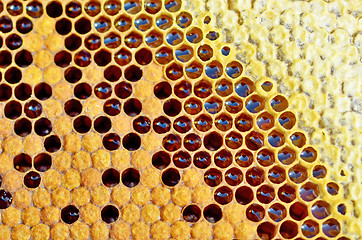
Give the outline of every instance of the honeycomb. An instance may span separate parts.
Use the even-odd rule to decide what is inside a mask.
[[[345,215],[351,211],[346,203],[332,200],[342,194],[343,186],[331,176],[318,148],[310,140],[309,133],[298,126],[299,118],[286,95],[278,91],[277,83],[271,78],[261,78],[256,81],[246,71],[245,61],[237,54],[238,48],[222,39],[225,34],[211,24],[217,16],[204,13],[194,16],[182,6],[181,0],[69,1],[2,1],[0,7],[0,81],[1,120],[0,128],[2,149],[0,170],[1,178],[0,202],[1,216],[0,239],[261,239],[349,239]]]

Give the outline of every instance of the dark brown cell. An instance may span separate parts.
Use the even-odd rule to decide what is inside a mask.
[[[222,172],[215,168],[212,168],[208,170],[204,173],[204,182],[211,187],[215,187],[219,185],[222,181]]]
[[[257,167],[252,167],[246,172],[245,177],[247,182],[252,186],[257,186],[261,184],[262,184],[265,179],[264,172],[261,168]]]
[[[232,82],[226,79],[222,79],[218,81],[217,81],[215,85],[215,90],[218,95],[222,97],[225,97],[229,95],[233,92],[233,86]]]
[[[82,10],[81,4],[79,3],[80,2],[75,1],[68,3],[65,7],[65,11],[67,16],[71,18],[75,18],[81,14]]]
[[[241,80],[235,83],[235,91],[239,96],[244,98],[248,96],[255,91],[255,87],[254,84],[249,78],[243,77]]]
[[[310,163],[314,162],[317,158],[317,151],[312,147],[306,147],[308,148],[304,148],[301,153],[300,156],[303,160],[309,163]]]
[[[125,135],[122,141],[123,147],[129,151],[134,151],[140,148],[141,144],[141,139],[137,134],[133,133],[128,133],[130,134]]]
[[[67,49],[71,51],[75,51],[76,50],[80,47],[82,43],[82,39],[78,36],[74,34],[73,34],[69,36],[65,39],[64,44]]]
[[[47,152],[53,153],[57,151],[61,148],[61,141],[59,137],[55,135],[54,135],[47,137],[44,141],[44,147]]]
[[[57,66],[64,68],[68,66],[72,60],[72,58],[71,54],[65,51],[60,51],[62,52],[57,53],[54,58],[54,61]]]
[[[41,3],[37,1],[33,1],[29,3],[28,3],[26,7],[26,12],[30,17],[37,18],[41,17],[43,14],[43,7]]]
[[[36,118],[40,116],[42,112],[42,107],[40,103],[38,101],[34,100],[29,100],[24,106],[24,113],[25,113],[27,117],[32,118]]]
[[[182,66],[179,65],[175,63],[173,63],[166,67],[166,71],[165,72],[167,77],[171,80],[176,80],[180,79],[183,75],[183,70]]]
[[[167,168],[162,174],[161,179],[163,184],[169,187],[171,187],[175,186],[179,183],[181,176],[180,178],[180,174],[178,170],[174,168]]]
[[[40,184],[41,180],[41,176],[37,172],[33,171],[29,171],[24,177],[24,185],[29,188],[37,188]]]
[[[138,99],[132,98],[125,102],[123,106],[124,110],[124,111],[128,116],[132,117],[136,116],[140,113],[142,109],[142,105],[140,101]]]
[[[217,151],[223,144],[223,140],[222,136],[218,133],[214,131],[210,133],[205,136],[204,137],[203,141],[205,148],[211,151]]]
[[[169,33],[165,36],[165,40],[167,41],[167,43],[173,46],[177,45],[183,42],[184,34],[183,32],[177,29],[172,29],[172,30],[168,32]]]
[[[156,153],[152,156],[152,165],[156,168],[160,170],[162,170],[168,167],[171,162],[171,160],[170,155],[166,152],[164,151],[160,151]]]
[[[233,96],[229,98],[225,101],[225,109],[230,113],[235,114],[233,113],[238,113],[242,110],[243,106],[243,104],[242,100],[236,97]],[[241,129],[243,129],[242,127]]]
[[[197,130],[198,129],[200,131],[205,132],[211,129],[213,120],[212,119],[211,117],[205,114],[201,114],[194,120],[194,124]]]
[[[181,146],[181,139],[178,135],[174,134],[169,134],[163,138],[163,140],[162,144],[165,150],[172,152],[178,150]]]
[[[242,205],[246,205],[250,203],[253,199],[254,198],[254,194],[252,189],[246,186],[241,186],[243,187],[238,188],[235,193],[235,198],[238,203]]]
[[[202,111],[202,103],[199,99],[192,97],[190,98],[188,98],[184,103],[184,109],[186,112],[187,113],[191,115],[195,115]]]
[[[163,106],[163,110],[166,115],[169,116],[174,117],[178,115],[181,111],[182,107],[181,102],[179,100],[175,99],[172,98],[164,102]]]
[[[115,116],[119,114],[121,111],[121,104],[119,100],[114,98],[106,101],[103,106],[103,111],[107,114],[111,116]]]
[[[104,42],[105,46],[109,48],[114,49],[120,46],[121,44],[121,36],[120,36],[117,34],[112,32],[110,33],[104,37]]]
[[[171,122],[170,121],[167,117],[161,116],[155,119],[154,118],[153,124],[153,128],[156,133],[161,134],[168,133],[166,132],[170,131],[171,126]]]
[[[315,218],[319,219],[323,219],[329,216],[331,212],[330,207],[330,206],[327,202],[323,201],[318,201],[312,205],[311,210],[312,213]]]
[[[122,81],[116,85],[114,89],[116,96],[122,99],[125,99],[129,97],[132,93],[132,88],[131,84],[128,83],[124,81]]]
[[[31,20],[25,17],[21,17],[23,18],[19,18],[16,23],[16,28],[19,33],[25,34],[31,32],[33,28],[33,24]]]
[[[21,2],[16,1],[12,1],[7,3],[6,8],[7,10],[10,15],[15,16],[20,15],[23,11],[23,6]]]
[[[87,83],[85,82],[77,84],[74,88],[74,96],[78,98],[79,99],[85,99],[89,98],[92,94],[92,87]]]
[[[15,56],[15,62],[18,66],[23,68],[27,67],[33,62],[33,58],[31,53],[29,51],[25,50],[20,50]]]
[[[187,152],[182,150],[177,152],[173,155],[173,161],[174,165],[178,168],[186,168],[190,166],[192,161],[191,159],[191,155]]]
[[[323,221],[322,228],[323,232],[326,236],[330,238],[335,237],[339,234],[341,230],[340,223],[335,219],[331,218],[324,222]]]
[[[19,48],[19,46],[20,48],[23,42],[22,39],[19,35],[15,34],[12,34],[8,36],[5,41],[6,46],[11,50],[14,50]]]
[[[85,11],[89,16],[93,17],[99,14],[101,10],[101,5],[98,1],[92,0],[88,1],[84,6]]]
[[[22,74],[20,70],[16,67],[11,67],[5,72],[4,77],[7,82],[11,84],[15,84],[19,82],[21,80],[22,76]]]
[[[11,193],[8,192],[2,189],[0,191],[0,209],[5,209],[9,207],[12,203],[12,197]]]
[[[211,158],[210,154],[205,151],[200,151],[195,154],[193,158],[193,162],[195,166],[201,169],[204,169],[210,166],[211,162]]]
[[[296,155],[293,149],[289,148],[290,147],[285,147],[277,153],[278,160],[282,163],[286,165],[290,165],[291,164],[295,161],[296,157]]]
[[[189,118],[185,116],[182,116],[174,120],[173,127],[177,132],[182,133],[186,133],[191,130],[191,124],[192,124],[190,119]]]
[[[197,97],[201,98],[205,98],[209,96],[212,92],[212,83],[211,85],[210,81],[205,80],[201,80],[197,82],[196,83],[194,86],[194,93]]]
[[[101,116],[94,120],[94,124],[93,125],[95,130],[99,133],[105,133],[109,131],[111,129],[112,125],[111,121],[108,117],[104,116]]]
[[[233,192],[230,188],[226,186],[222,186],[215,190],[214,194],[214,198],[216,202],[222,205],[225,205],[231,202],[233,198]]]
[[[277,96],[273,98],[270,102],[271,106],[276,112],[280,112],[285,110],[289,105],[287,99],[281,95],[277,95]]]
[[[282,221],[287,215],[287,211],[284,205],[283,205],[279,203],[276,203],[269,207],[268,212],[269,217],[273,220],[273,221],[278,222]]]
[[[183,45],[181,46],[175,50],[175,55],[178,61],[179,60],[181,62],[188,62],[193,56],[193,50],[190,46],[186,45]]]
[[[295,202],[295,203],[291,205],[289,211],[289,215],[295,220],[300,221],[307,217],[308,215],[308,209],[306,205],[300,202]]]
[[[142,7],[140,1],[141,0],[126,0],[124,4],[124,8],[127,12],[131,14],[135,14],[141,11]]]
[[[303,235],[308,238],[311,238],[316,236],[319,232],[319,224],[316,222],[312,220],[306,220],[301,226],[301,230]]]
[[[226,149],[222,149],[214,155],[214,159],[215,165],[221,168],[226,168],[232,164],[233,158],[232,154],[227,150]]]
[[[125,170],[122,173],[121,180],[122,178],[122,183],[126,186],[130,188],[132,188],[138,185],[140,180],[140,174],[138,170],[133,168],[129,168]]]
[[[102,141],[104,148],[110,151],[112,151],[116,150],[120,147],[121,143],[121,139],[119,135],[115,133],[110,133],[104,136]]]
[[[261,166],[266,167],[271,166],[275,161],[274,156],[274,152],[273,152],[268,149],[262,149],[257,153],[256,158],[257,161]]]
[[[222,131],[226,131],[230,130],[233,124],[233,120],[231,116],[225,113],[222,113],[216,117],[214,123],[217,128]]]
[[[74,118],[73,125],[74,129],[79,133],[83,134],[89,132],[91,128],[92,124],[92,120],[88,117],[84,115],[80,116],[78,116],[75,120]]]
[[[189,151],[194,151],[198,150],[201,146],[202,145],[202,141],[199,135],[192,133],[185,136],[183,142],[184,147]]]
[[[265,210],[261,205],[257,204],[253,203],[255,204],[251,204],[246,210],[246,215],[248,219],[254,222],[259,222],[264,218],[265,214]]]
[[[149,30],[152,26],[152,18],[144,14],[140,14],[134,21],[134,24],[137,29],[144,32],[145,31]]]
[[[15,96],[17,99],[23,101],[29,99],[32,94],[32,89],[30,85],[24,83],[20,83],[14,90]],[[11,96],[11,89],[8,85],[4,84],[1,84],[0,87],[0,101],[8,100]]]
[[[168,82],[164,81],[155,85],[154,89],[154,93],[157,98],[160,99],[165,99],[169,97],[172,93],[172,88],[170,84]]]
[[[115,20],[114,25],[118,31],[124,32],[128,30],[132,25],[132,19],[126,15],[121,15],[120,17]]]
[[[35,86],[34,91],[35,97],[39,99],[40,100],[45,100],[49,99],[52,95],[52,88],[49,84],[42,82],[44,83],[39,83],[39,84]]]
[[[242,135],[236,132],[232,131],[233,132],[229,132],[225,137],[225,142],[226,146],[232,149],[237,149],[241,147],[243,142],[243,138]]]
[[[160,11],[162,7],[162,1],[160,0],[145,0],[144,3],[144,5],[145,11],[151,14],[154,14]]]
[[[103,221],[107,223],[111,223],[115,222],[118,218],[119,217],[119,213],[118,208],[112,205],[108,205],[104,207],[103,208],[101,211],[101,217]]]
[[[117,14],[121,9],[121,2],[117,0],[109,0],[105,2],[103,6],[104,10],[107,14],[112,16]]]
[[[80,34],[85,34],[91,31],[91,24],[90,20],[84,17],[81,18],[75,22],[75,26],[74,27],[76,31]]]
[[[12,62],[12,57],[11,53],[5,50],[1,51],[0,52],[0,68],[5,68],[11,64]]]
[[[263,186],[259,187],[256,193],[256,196],[259,202],[261,203],[268,204],[274,200],[275,198],[275,193],[274,188],[268,185],[261,185]]]
[[[46,12],[48,16],[52,18],[56,18],[62,15],[63,11],[63,9],[61,3],[57,1],[51,1],[51,2],[47,4],[46,8]]]
[[[225,172],[225,176],[224,177],[226,182],[231,186],[236,186],[240,184],[242,182],[243,178],[243,174],[241,170],[237,168],[233,167],[235,168],[231,168]]]
[[[291,142],[292,140],[293,145],[294,145],[300,148],[304,146],[306,143],[306,138],[305,134],[304,134],[300,132],[294,132],[290,137]]]
[[[171,48],[166,47],[162,47],[156,51],[155,56],[156,61],[160,64],[163,65],[170,63],[173,59],[173,53]],[[168,74],[170,77],[172,74],[172,72],[169,71]],[[177,71],[179,70],[178,68]]]
[[[84,41],[84,44],[86,48],[90,50],[94,50],[98,49],[101,45],[101,39],[98,35],[92,34],[88,36],[87,36]]]
[[[286,180],[286,176],[285,169],[278,166],[275,166],[271,168],[268,173],[268,178],[272,183],[279,184],[285,181]]]
[[[203,211],[204,218],[209,222],[211,223],[215,223],[221,220],[222,216],[223,216],[221,208],[218,205],[214,204],[209,204],[211,205],[206,206]]]
[[[302,199],[306,201],[312,201],[318,197],[319,195],[319,189],[318,185],[311,182],[307,182],[302,186],[301,187],[299,191],[299,194]]]
[[[192,28],[188,31],[186,33],[186,38],[190,43],[194,43],[195,44],[200,42],[203,38],[203,33],[201,29],[197,27],[194,27]]]
[[[22,153],[14,157],[13,161],[13,165],[16,170],[20,172],[26,172],[31,169],[32,165],[32,159],[28,154]]]
[[[193,205],[188,205],[188,206],[184,208],[182,212],[183,218],[186,222],[190,222],[193,223],[198,221],[201,217],[201,210],[197,205],[191,204]]]
[[[235,126],[239,131],[244,132],[248,131],[252,128],[253,124],[253,119],[249,114],[243,113],[242,112],[235,120]],[[260,135],[262,134],[257,134],[257,136]],[[250,133],[248,136],[250,135],[251,137]],[[251,149],[254,150],[256,149]],[[254,133],[256,133],[255,131]]]
[[[286,203],[290,203],[291,202],[296,198],[296,194],[295,189],[293,186],[286,184],[279,188],[278,192],[278,196],[280,200]]]
[[[238,151],[235,156],[235,162],[241,167],[249,167],[253,162],[253,155],[249,150],[243,149],[239,151]]]
[[[276,233],[276,228],[272,223],[268,222],[263,222],[258,226],[257,231],[258,236],[263,240],[269,240],[273,239]]]
[[[148,46],[152,48],[156,48],[162,45],[163,43],[163,35],[159,32],[155,30],[153,30],[146,35],[145,40],[145,41]]]
[[[149,132],[151,128],[151,121],[148,117],[142,116],[141,116],[134,120],[133,121],[133,129],[139,133],[143,134]]]
[[[69,205],[65,207],[61,210],[61,218],[63,221],[64,222],[68,224],[71,224],[77,221],[79,217],[79,211],[76,207],[72,205]]]
[[[274,126],[274,117],[270,114],[267,112],[263,112],[257,117],[256,122],[258,126],[261,130],[265,130],[266,131],[270,129]]]
[[[299,184],[305,181],[308,177],[308,172],[306,168],[299,164],[297,164],[295,165],[289,169],[288,174],[290,180],[297,184]]]
[[[75,117],[82,113],[82,105],[79,100],[74,99],[70,99],[72,100],[68,100],[64,105],[64,110],[68,116],[69,115],[71,117]]]
[[[247,147],[251,150],[257,150],[264,146],[264,136],[260,133],[253,131],[252,130],[245,138],[245,142]]]
[[[6,101],[10,99],[12,95],[12,89],[9,85],[5,84],[0,84],[0,101]],[[17,97],[19,100],[23,100],[21,99],[20,99]],[[16,90],[15,93],[16,95]],[[31,92],[31,89],[30,90]]]
[[[136,81],[140,80],[143,75],[143,73],[141,69],[138,66],[132,65],[130,67],[126,68],[124,75],[126,79],[132,82],[136,82]]]
[[[95,53],[94,58],[94,62],[99,66],[103,67],[107,65],[111,62],[112,58],[112,54],[106,50],[102,49]]]
[[[290,239],[295,237],[298,233],[298,227],[297,223],[293,222],[289,220],[283,222],[280,227],[279,231],[283,238]]]
[[[64,75],[65,79],[70,83],[77,83],[82,77],[82,71],[76,67],[70,67],[65,70]]]
[[[102,177],[102,182],[105,186],[110,188],[113,187],[117,186],[120,182],[120,173],[116,169],[110,168],[103,172]]]
[[[45,153],[41,153],[34,157],[34,167],[37,171],[41,172],[45,172],[46,171],[51,167],[52,163],[52,158],[49,154]]]
[[[10,119],[16,119],[21,116],[22,112],[22,107],[20,103],[14,100],[12,100],[5,105],[4,110],[5,117],[9,118]]]
[[[178,83],[174,86],[174,92],[177,97],[181,98],[185,98],[192,94],[192,87],[191,83],[185,80],[184,80]]]
[[[213,50],[209,45],[205,44],[203,45],[202,45],[198,48],[197,53],[199,57],[202,61],[207,61],[211,59],[213,55]]]
[[[143,48],[136,52],[135,56],[135,60],[141,65],[147,65],[151,62],[153,58],[152,56],[152,52],[149,50],[145,48]]]
[[[292,129],[295,126],[296,122],[296,117],[294,113],[288,111],[283,113],[279,116],[278,120],[281,126],[288,130]]]
[[[320,179],[324,178],[327,174],[327,170],[324,166],[320,165],[316,165],[313,170],[313,177],[319,179]]]
[[[137,48],[142,44],[143,40],[143,36],[135,32],[132,32],[126,36],[124,40],[125,45],[129,48]]]
[[[30,134],[32,130],[32,125],[31,121],[30,121],[26,118],[22,118],[17,120],[16,120],[14,124],[14,131],[18,136],[23,137],[24,137]]]
[[[56,28],[57,33],[59,33],[61,35],[66,35],[70,32],[72,28],[72,24],[71,21],[65,18],[61,18],[63,19],[59,19],[56,23],[55,30]]]
[[[91,59],[92,59],[91,55],[88,51],[82,50],[78,52],[74,55],[74,61],[77,65],[81,67],[85,67],[89,65],[91,63]]]
[[[258,95],[252,95],[246,100],[245,105],[246,109],[250,112],[253,113],[257,113],[265,109],[264,104],[264,99]]]

